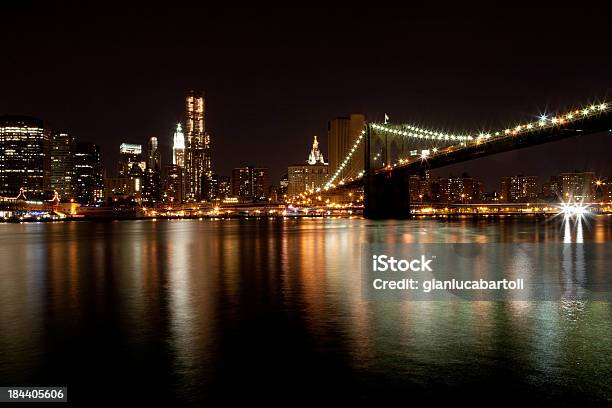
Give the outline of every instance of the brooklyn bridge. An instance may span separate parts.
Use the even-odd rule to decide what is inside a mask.
[[[511,127],[484,131],[456,133],[433,128],[424,128],[411,123],[396,124],[371,122],[366,125],[339,166],[323,186],[315,192],[321,194],[332,193],[340,189],[364,187],[364,217],[374,219],[402,219],[411,217],[410,176],[421,174],[428,170],[477,159],[487,156],[575,137],[579,137],[602,132],[612,132],[612,110],[609,103],[597,102],[554,114],[538,115],[535,120],[518,123]]]

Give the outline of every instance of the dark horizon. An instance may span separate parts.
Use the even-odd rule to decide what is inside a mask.
[[[183,120],[184,96],[189,89],[205,91],[207,106],[207,129],[212,135],[213,169],[228,176],[233,168],[250,164],[270,168],[271,182],[276,183],[289,164],[305,161],[314,135],[318,136],[327,159],[327,122],[335,117],[363,111],[369,120],[381,121],[387,112],[393,122],[417,122],[423,126],[457,130],[503,128],[535,116],[606,98],[611,88],[612,57],[608,51],[608,5],[591,9],[533,6],[523,11],[446,8],[444,13],[419,6],[403,10],[329,6],[325,8],[257,7],[228,8],[216,7],[157,9],[94,9],[21,6],[4,7],[10,18],[0,29],[2,46],[8,58],[0,68],[4,98],[0,98],[0,114],[21,114],[42,118],[49,127],[70,131],[80,140],[100,144],[107,175],[114,175],[120,142],[145,144],[149,137],[157,136],[163,151],[163,162],[168,163],[175,124]],[[612,176],[611,149],[602,134],[499,155],[434,172],[441,175],[468,173],[482,180],[488,190],[496,188],[500,176],[522,173],[545,178],[560,171],[591,170],[602,176]]]

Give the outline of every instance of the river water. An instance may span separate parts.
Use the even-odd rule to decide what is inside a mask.
[[[289,404],[307,401],[379,402],[453,399],[497,403],[513,400],[545,405],[610,405],[612,396],[612,305],[601,301],[417,301],[377,302],[365,299],[361,293],[360,252],[363,242],[387,243],[608,242],[612,241],[612,217],[599,216],[568,226],[558,219],[536,220],[532,218],[384,221],[345,219],[184,220],[0,224],[0,385],[67,385],[69,402],[84,406],[95,402],[140,401],[165,401],[196,405],[203,402],[268,401]]]

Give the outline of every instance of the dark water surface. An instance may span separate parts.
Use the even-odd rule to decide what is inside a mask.
[[[49,224],[0,224],[0,385],[68,385],[69,401],[83,406],[122,399],[184,403],[219,401],[272,401],[291,405],[304,401],[325,402],[330,399],[373,402],[400,398],[404,406],[423,398],[473,401],[482,398],[494,405],[510,400],[556,405],[610,405],[612,396],[612,304],[592,301],[522,302],[372,302],[361,298],[360,249],[363,242],[612,242],[612,217],[601,216],[581,225],[563,226],[560,221],[524,219],[438,221],[424,220],[378,222],[358,219],[73,222]]]

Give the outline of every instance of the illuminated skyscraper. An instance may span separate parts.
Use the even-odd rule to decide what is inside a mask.
[[[182,168],[185,166],[185,139],[181,124],[179,123],[174,134],[173,141],[173,164]]]
[[[75,150],[74,163],[75,178],[73,184],[75,201],[81,203],[94,203],[99,202],[103,199],[104,182],[101,162],[100,147],[92,143],[82,142],[77,142]]]
[[[148,204],[153,204],[161,201],[161,153],[158,147],[158,141],[156,137],[151,137],[148,144],[147,163],[145,173],[143,191],[143,199]]]
[[[120,155],[118,167],[118,171],[119,177],[127,177],[136,174],[142,174],[146,167],[146,163],[142,159],[142,146],[139,144],[134,144],[122,143],[120,146]]]
[[[17,196],[22,187],[28,197],[41,197],[50,187],[50,167],[49,137],[43,126],[43,121],[35,118],[20,116],[1,116],[0,121],[0,196]]]
[[[57,192],[61,201],[67,201],[73,197],[74,169],[75,139],[73,135],[66,132],[53,132],[51,136],[51,146],[50,150],[51,162],[51,189]]]
[[[210,136],[206,133],[205,122],[205,99],[201,92],[190,91],[186,97],[185,160],[185,170],[184,174],[185,180],[185,197],[186,201],[199,201],[203,199],[203,187],[204,177],[211,177],[212,173],[210,141]]]
[[[148,145],[147,168],[152,168],[152,169],[156,168],[161,169],[161,153],[158,147],[158,141],[157,137],[150,137]]]

